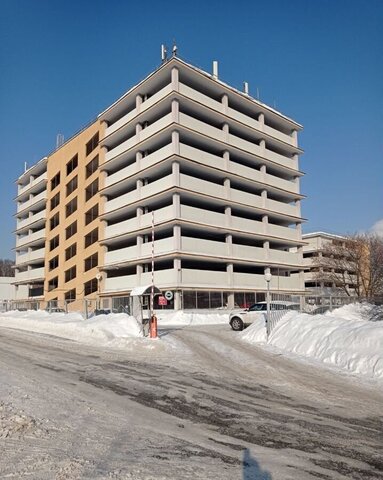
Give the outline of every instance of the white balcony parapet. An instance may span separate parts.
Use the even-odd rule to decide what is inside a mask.
[[[17,220],[17,225],[16,230],[20,230],[27,227],[32,224],[41,220],[46,220],[46,213],[47,213],[46,209],[43,210],[22,220]]]
[[[233,281],[236,288],[251,288],[255,290],[261,290],[265,291],[267,287],[264,277],[264,275],[257,274],[239,273],[233,273]],[[298,275],[295,276],[285,277],[273,275],[271,280],[270,289],[273,291],[289,291],[304,290],[303,285],[301,285],[300,280]]]
[[[17,195],[18,197],[26,193],[30,190],[37,186],[40,182],[48,180],[47,179],[47,172],[44,172],[44,173],[40,175],[32,180],[27,184],[23,186],[19,186]]]
[[[182,269],[182,287],[197,287],[201,288],[205,287],[224,288],[229,286],[228,280],[228,276],[227,272],[218,271],[214,271],[187,269]]]
[[[45,190],[41,192],[30,199],[24,202],[20,203],[18,203],[17,209],[17,213],[21,212],[22,211],[30,209],[39,202],[47,199],[47,191]]]
[[[22,254],[16,254],[16,265],[27,264],[37,260],[44,260],[45,256],[45,248],[41,248],[36,250]]]
[[[46,232],[45,228],[31,234],[23,236],[23,237],[17,239],[16,244],[16,248],[26,245],[30,243],[39,241],[40,239],[44,244],[45,240]]]
[[[20,272],[15,274],[15,283],[17,283],[21,282],[26,283],[30,281],[33,281],[43,279],[45,275],[44,271],[44,267],[28,270],[24,272]]]
[[[180,187],[187,190],[204,194],[209,194],[209,195],[221,198],[225,198],[225,191],[223,186],[207,181],[184,174],[180,174]]]

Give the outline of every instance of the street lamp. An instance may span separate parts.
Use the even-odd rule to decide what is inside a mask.
[[[267,340],[269,339],[270,331],[270,283],[272,279],[272,275],[269,271],[265,273],[264,277],[267,284],[267,295],[266,299],[267,305],[267,309],[266,326]]]

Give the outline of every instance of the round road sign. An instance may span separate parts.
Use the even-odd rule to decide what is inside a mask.
[[[164,295],[167,300],[169,301],[173,299],[173,292],[171,291],[166,291]]]

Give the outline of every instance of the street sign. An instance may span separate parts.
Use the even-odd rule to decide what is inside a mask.
[[[166,300],[170,301],[171,300],[173,299],[173,292],[171,291],[166,291],[164,297],[165,295]]]
[[[166,306],[167,304],[167,299],[163,296],[159,296],[158,299],[158,304],[161,306]]]

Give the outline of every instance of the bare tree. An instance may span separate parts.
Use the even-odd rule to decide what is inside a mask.
[[[358,234],[338,239],[333,239],[324,245],[319,255],[317,263],[316,280],[322,282],[330,283],[342,290],[348,295],[356,294],[357,296],[369,298],[383,295],[383,239],[377,235],[369,234]]]
[[[9,259],[0,259],[0,277],[12,277],[15,275],[14,272],[14,261],[13,261]]]

